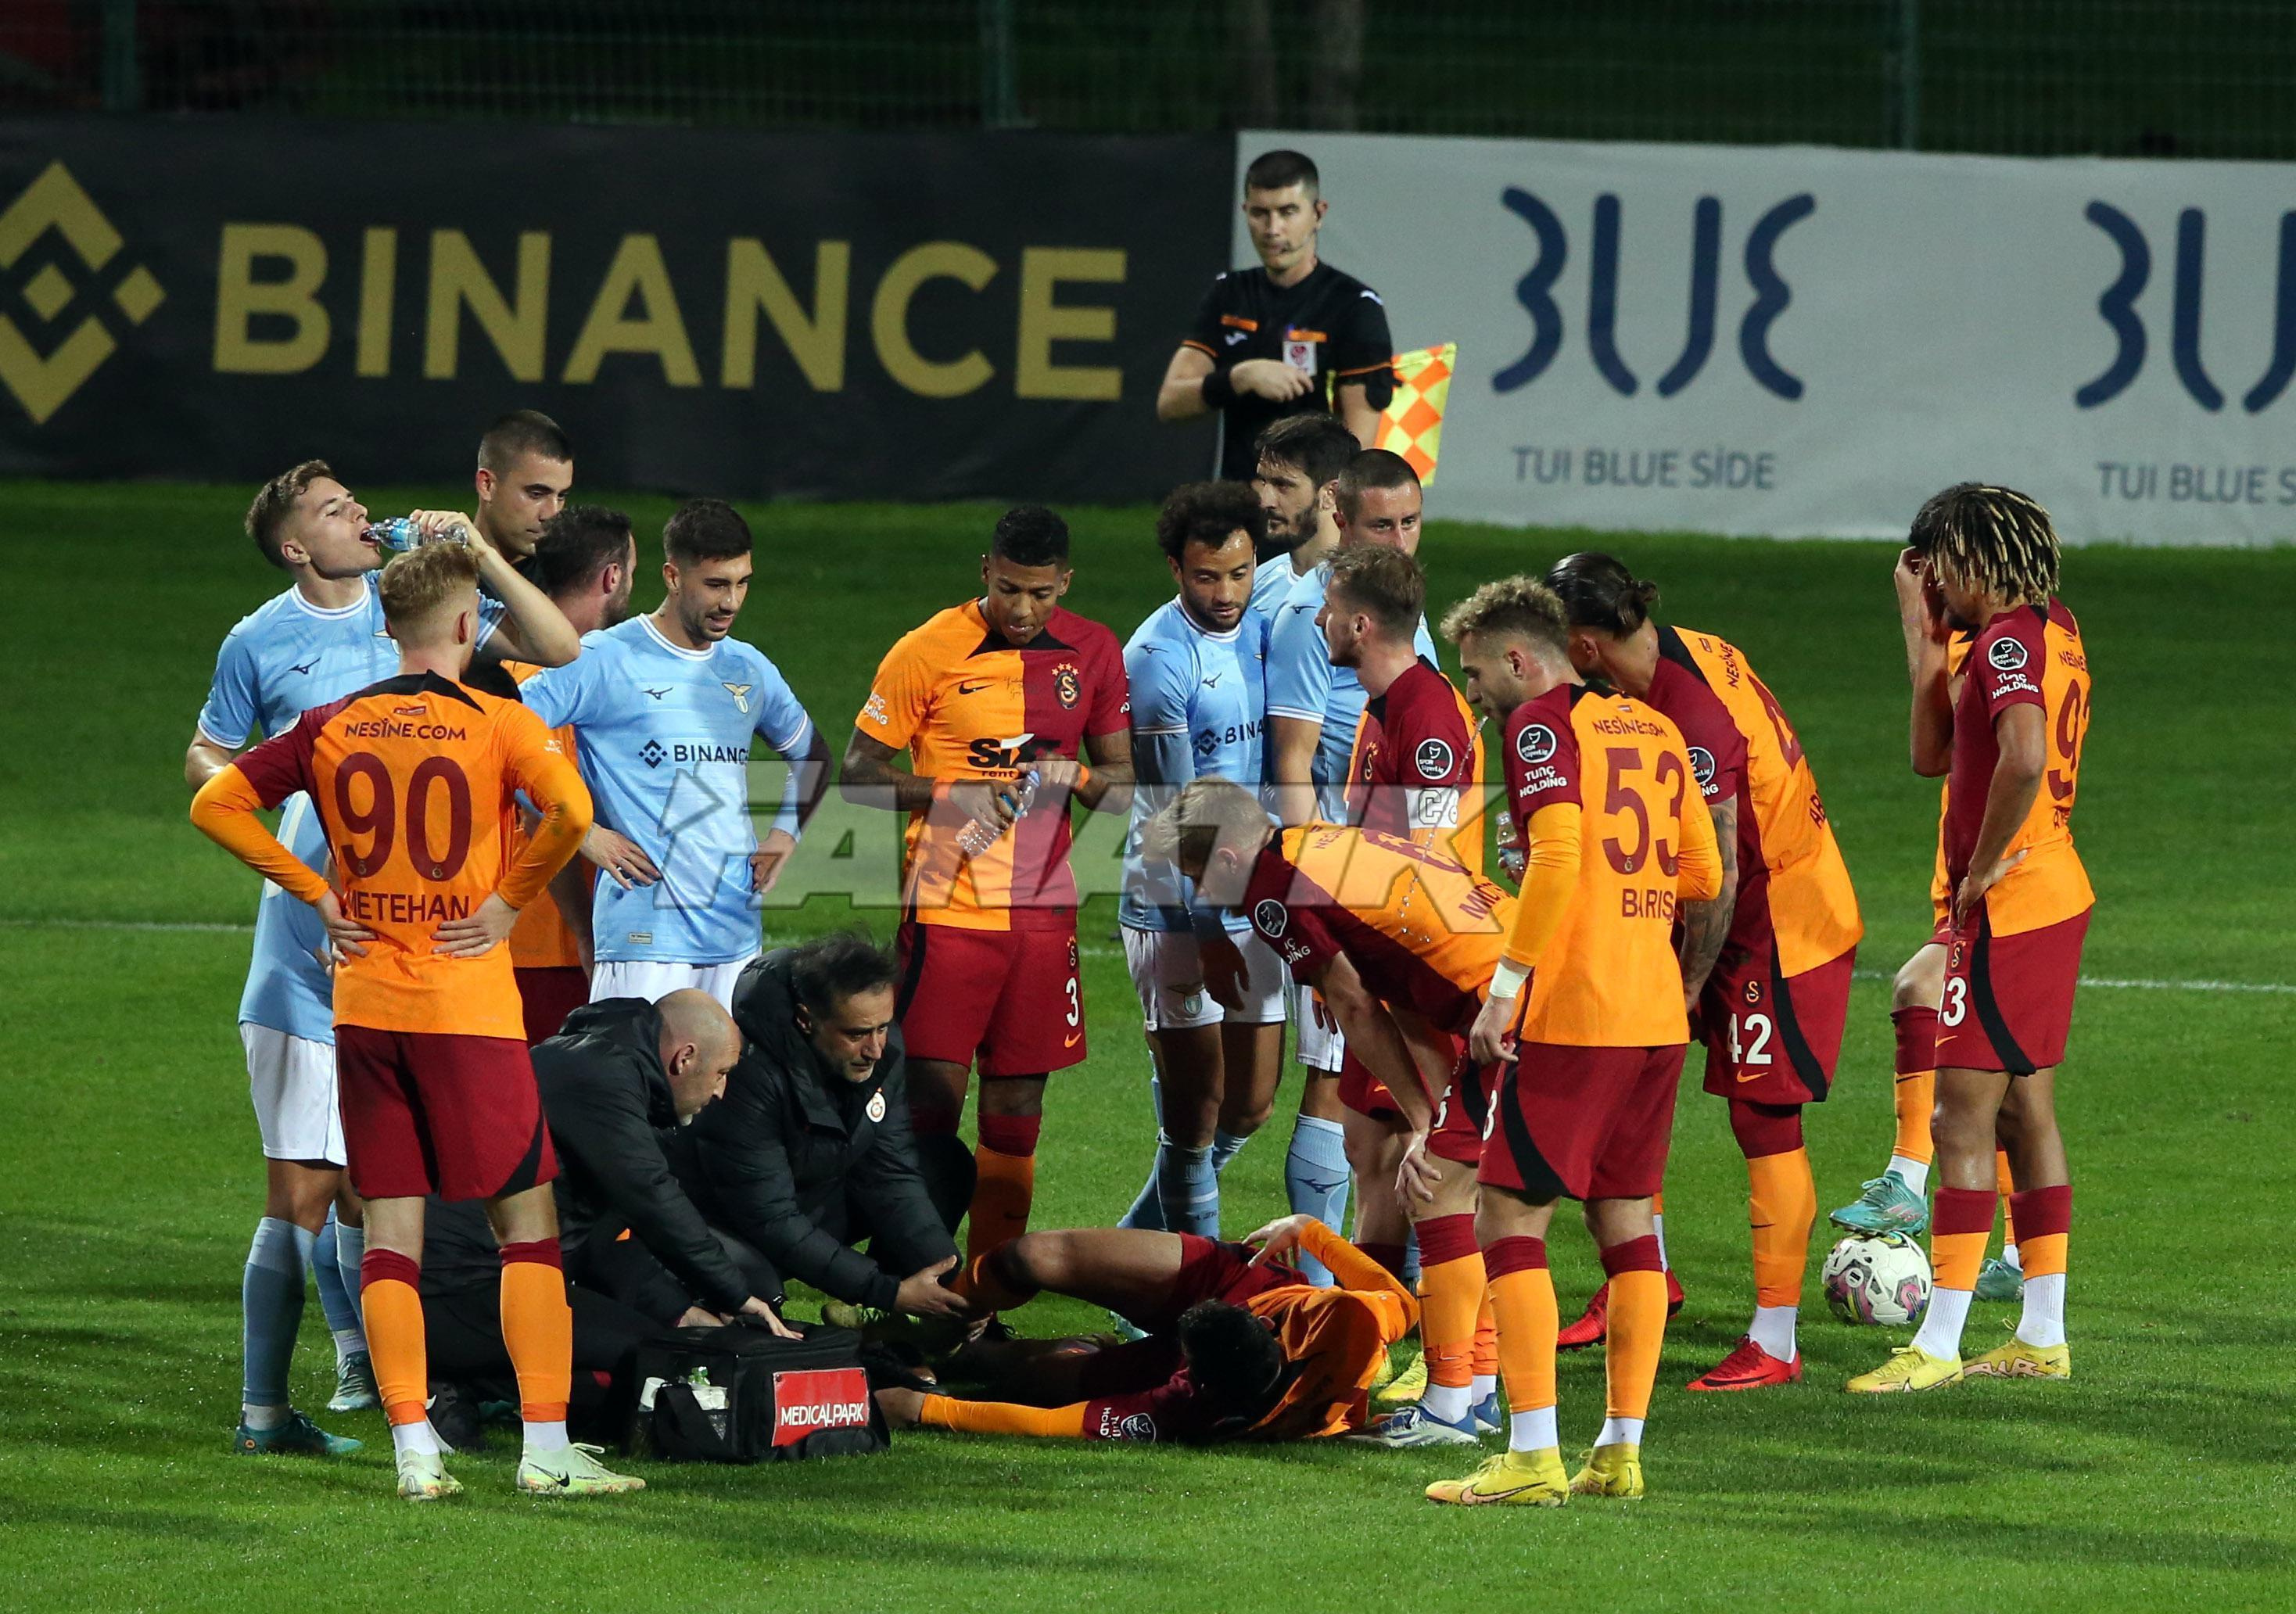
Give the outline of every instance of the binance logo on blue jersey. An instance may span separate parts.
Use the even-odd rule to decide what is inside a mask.
[[[45,422],[118,348],[113,313],[140,326],[164,300],[165,293],[149,270],[140,265],[119,268],[124,239],[61,161],[53,162],[0,213],[0,283],[12,287],[37,323],[28,335],[8,314],[0,313],[0,380],[36,425]],[[40,250],[51,230],[62,241],[64,251]],[[78,320],[66,324],[66,315],[81,309]],[[20,274],[19,265],[39,266]]]
[[[693,741],[675,741],[666,746],[657,740],[649,738],[637,755],[652,769],[666,761],[682,765],[713,763],[747,764],[750,755],[748,746]]]

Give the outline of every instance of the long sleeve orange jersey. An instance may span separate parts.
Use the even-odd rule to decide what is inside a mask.
[[[271,834],[256,813],[307,791],[320,813],[341,883],[342,914],[374,933],[361,955],[346,959],[335,971],[335,1023],[369,1028],[522,1038],[524,1023],[507,946],[471,959],[439,955],[431,938],[440,924],[468,916],[491,894],[522,910],[575,852],[592,821],[591,797],[556,740],[525,707],[428,675],[403,675],[308,713],[209,780],[192,805],[193,824],[294,896],[316,905],[330,889]],[[516,796],[522,791],[542,816],[531,838],[513,857]]]
[[[552,893],[546,889],[521,910],[508,942],[515,969],[578,968],[585,964],[580,942]],[[529,663],[504,661],[503,671],[520,685],[543,669]],[[570,724],[551,731],[568,759],[577,755],[573,726]],[[522,818],[517,825],[512,856],[515,858],[525,844],[526,832]],[[586,870],[586,880],[594,880],[594,873]]]
[[[1328,1437],[1361,1426],[1365,1415],[1369,1387],[1390,1347],[1416,1325],[1419,1307],[1409,1291],[1374,1261],[1321,1223],[1311,1223],[1302,1234],[1301,1248],[1332,1271],[1335,1286],[1323,1289],[1298,1281],[1263,1289],[1239,1302],[1273,1327],[1288,1364],[1288,1381],[1274,1408],[1247,1426],[1231,1427],[1204,1407],[1185,1366],[1165,1382],[1050,1408],[928,1395],[920,1417],[926,1426],[971,1432],[1039,1437],[1201,1443],[1224,1438],[1272,1441]]]

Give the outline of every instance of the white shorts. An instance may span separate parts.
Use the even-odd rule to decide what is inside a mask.
[[[725,963],[705,964],[643,961],[599,962],[593,967],[590,1002],[619,997],[639,997],[653,1003],[676,989],[697,988],[707,992],[731,1012],[733,990],[742,971],[758,954],[755,953]]]
[[[1141,1002],[1146,1030],[1154,1031],[1222,1024],[1231,1018],[1242,1024],[1278,1024],[1285,1018],[1284,987],[1288,972],[1270,946],[1254,931],[1235,936],[1246,964],[1245,1006],[1240,1013],[1227,1011],[1204,989],[1200,945],[1193,932],[1144,930],[1126,926],[1121,932],[1128,965]]]
[[[1292,989],[1292,1017],[1295,1028],[1298,1063],[1319,1071],[1335,1073],[1342,1068],[1345,1039],[1335,1025],[1328,1028],[1319,1023],[1312,987],[1297,984]]]
[[[248,1069],[250,1092],[265,1156],[270,1159],[345,1165],[347,1159],[339,1109],[334,1045],[296,1036],[273,1028],[242,1021],[239,1028]]]

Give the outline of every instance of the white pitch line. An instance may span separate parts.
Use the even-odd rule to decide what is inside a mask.
[[[128,921],[77,918],[0,918],[0,928],[116,930],[135,932],[251,933],[252,924],[229,922]],[[2083,978],[2079,984],[2085,988],[2296,995],[2296,983],[2101,978]],[[1122,957],[1122,948],[1103,944],[1084,942],[1078,949],[1083,956],[1103,959]],[[1854,979],[1869,981],[1894,980],[1893,972],[1858,969]]]

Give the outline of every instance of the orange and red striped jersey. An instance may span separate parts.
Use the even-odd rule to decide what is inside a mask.
[[[1989,928],[1996,937],[2018,934],[2061,922],[2093,907],[2095,898],[2070,834],[2080,758],[2091,712],[2091,681],[2079,626],[2060,600],[2046,604],[2016,607],[1996,617],[1975,635],[1955,713],[1947,818],[1948,881],[1956,889],[1970,868],[1999,754],[1996,725],[2006,709],[2023,703],[2040,708],[2046,733],[2046,769],[2032,807],[2004,854],[2024,856],[1985,895]]]
[[[303,714],[291,728],[246,752],[201,790],[193,815],[201,828],[304,901],[317,901],[329,886],[273,839],[254,812],[306,791],[317,808],[334,861],[342,914],[374,933],[360,956],[344,958],[334,972],[335,1023],[378,1029],[523,1038],[521,1005],[509,947],[498,946],[476,957],[446,957],[436,951],[432,935],[442,923],[468,916],[491,894],[523,910],[576,849],[593,820],[590,795],[557,741],[523,705],[428,675],[402,675]],[[532,840],[513,857],[517,797],[522,792],[542,817]]]
[[[1368,700],[1358,724],[1349,766],[1347,800],[1349,823],[1404,838],[1441,852],[1478,875],[1484,872],[1483,804],[1480,786],[1484,759],[1479,723],[1463,697],[1438,668],[1422,659],[1397,678],[1382,695]]]
[[[1374,998],[1416,1011],[1439,1028],[1461,1035],[1470,1028],[1501,954],[1513,917],[1513,900],[1504,890],[1440,853],[1376,830],[1314,823],[1283,832],[1262,848],[1247,880],[1242,907],[1254,926],[1303,982],[1334,956],[1346,955]]]
[[[1742,753],[1744,785],[1737,824],[1740,878],[1729,943],[1743,946],[1759,944],[1765,926],[1775,937],[1778,970],[1790,978],[1838,958],[1858,942],[1864,930],[1853,887],[1799,737],[1774,695],[1735,647],[1710,634],[1660,627],[1660,676],[1652,682],[1649,702],[1680,727],[1702,786],[1717,747],[1733,741]],[[1728,718],[1730,733],[1711,733],[1698,714],[1698,702],[1682,700],[1678,692],[1693,684],[1710,695]]]
[[[1055,610],[1036,640],[1016,648],[989,629],[977,600],[939,612],[898,642],[884,658],[855,727],[896,750],[907,749],[914,773],[939,781],[1018,781],[1039,758],[1080,758],[1086,740],[1128,730],[1129,705],[1121,648],[1109,628],[1063,610]],[[917,922],[980,930],[1057,929],[1071,923],[1078,896],[1068,856],[1071,831],[1067,799],[1040,803],[985,851],[968,858],[956,843],[968,820],[939,796],[928,809],[912,813],[905,844],[904,905]]]
[[[1563,684],[1518,707],[1507,720],[1505,750],[1509,807],[1517,836],[1527,847],[1531,816],[1548,805],[1576,803],[1581,810],[1578,883],[1535,966],[1517,1027],[1518,1040],[1585,1046],[1656,1047],[1688,1041],[1681,971],[1671,940],[1679,901],[1711,899],[1720,890],[1721,867],[1711,820],[1678,728],[1653,708],[1616,692]]]

